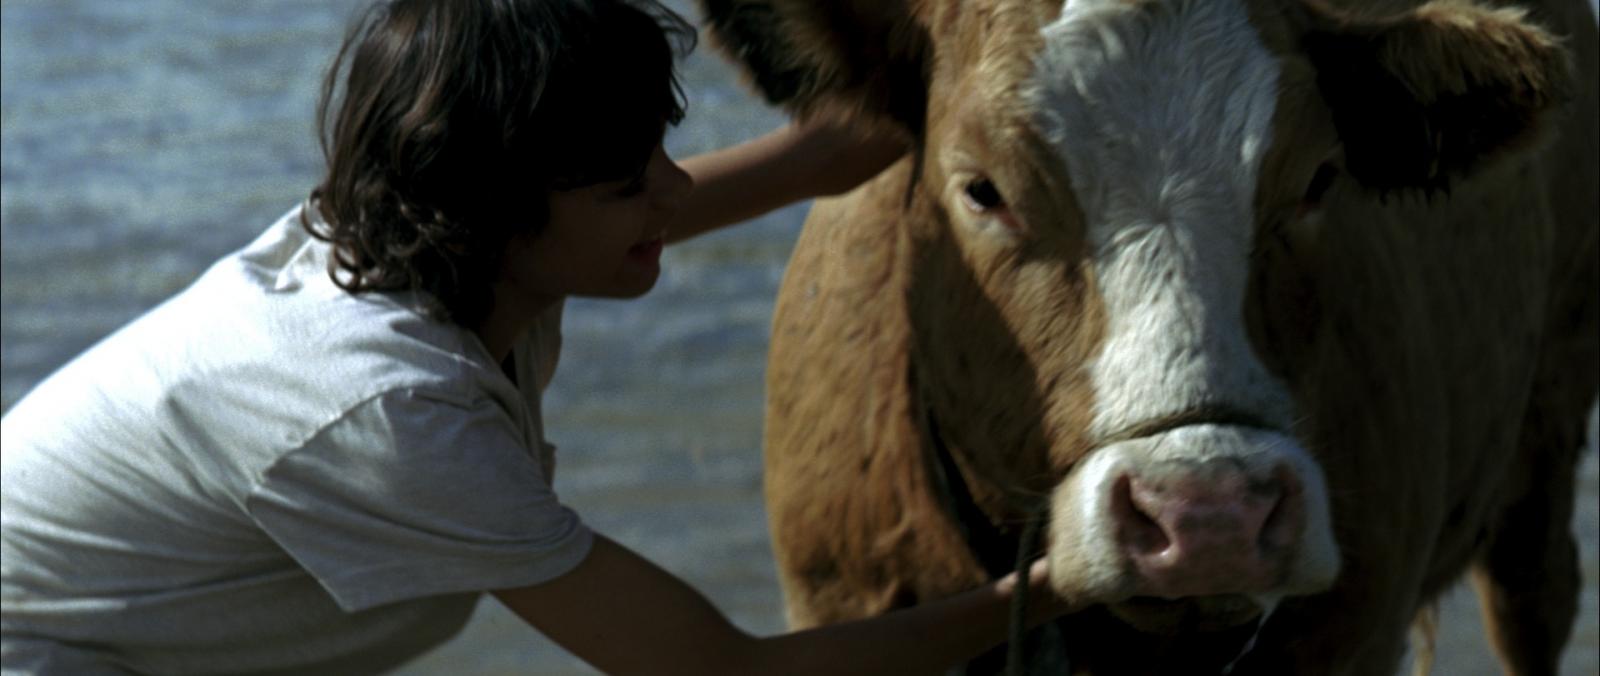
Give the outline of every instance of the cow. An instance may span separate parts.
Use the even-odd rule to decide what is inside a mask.
[[[1600,257],[1597,253],[1596,20],[1584,0],[1537,0],[1525,8],[1470,0],[1419,3],[1248,0],[700,0],[710,38],[768,101],[802,117],[847,120],[903,136],[913,151],[881,175],[847,195],[815,202],[792,253],[774,313],[767,378],[765,484],[773,544],[791,625],[801,628],[879,614],[981,584],[1042,551],[1056,592],[1079,608],[1026,640],[1038,673],[1382,674],[1397,671],[1440,594],[1469,575],[1480,597],[1493,647],[1510,674],[1553,674],[1573,622],[1580,577],[1571,524],[1575,469],[1600,370]],[[1043,529],[1042,545],[1028,550],[1028,527]]]

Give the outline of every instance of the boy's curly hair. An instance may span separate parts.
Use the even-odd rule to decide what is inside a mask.
[[[422,309],[434,318],[474,328],[493,307],[492,291],[507,240],[521,233],[537,234],[548,220],[547,193],[626,178],[640,174],[667,126],[682,120],[685,103],[673,64],[695,46],[693,26],[652,0],[391,0],[373,5],[354,23],[324,81],[317,116],[327,175],[313,191],[301,224],[314,236],[333,244],[329,275],[348,292],[421,290]]]

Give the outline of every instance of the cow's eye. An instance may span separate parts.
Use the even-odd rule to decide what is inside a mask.
[[[1301,210],[1313,210],[1320,207],[1324,196],[1333,184],[1339,173],[1339,169],[1331,162],[1324,162],[1318,166],[1301,200]]]
[[[1005,200],[992,180],[980,177],[974,179],[966,184],[963,193],[963,198],[968,208],[979,213],[991,211],[1005,206]]]

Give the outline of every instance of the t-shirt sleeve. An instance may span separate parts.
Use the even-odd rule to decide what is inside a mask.
[[[267,469],[246,504],[255,521],[328,590],[342,609],[352,612],[400,600],[439,594],[518,587],[543,582],[568,572],[588,555],[593,533],[554,494],[535,452],[530,451],[509,415],[488,398],[465,405],[411,389],[384,394],[361,404]]]

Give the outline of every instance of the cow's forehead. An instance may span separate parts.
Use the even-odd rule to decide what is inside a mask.
[[[1277,425],[1287,425],[1286,391],[1253,356],[1242,318],[1254,228],[1254,197],[1262,158],[1270,144],[1278,91],[1279,62],[1262,43],[1241,0],[1068,3],[1057,20],[1042,30],[1042,44],[1027,90],[1038,131],[1064,164],[1083,216],[1107,327],[1101,351],[1087,366],[1095,389],[1094,434],[1109,435],[1173,413],[1216,404]]]
[[[1057,20],[1043,28],[1040,51],[1026,89],[1038,129],[1062,157],[1087,216],[1121,222],[1171,219],[1184,209],[1222,200],[1234,208],[1247,208],[1256,187],[1256,175],[1269,140],[1278,90],[1278,62],[1262,43],[1241,0],[1180,0],[1129,2],[1080,0],[1066,4]]]

